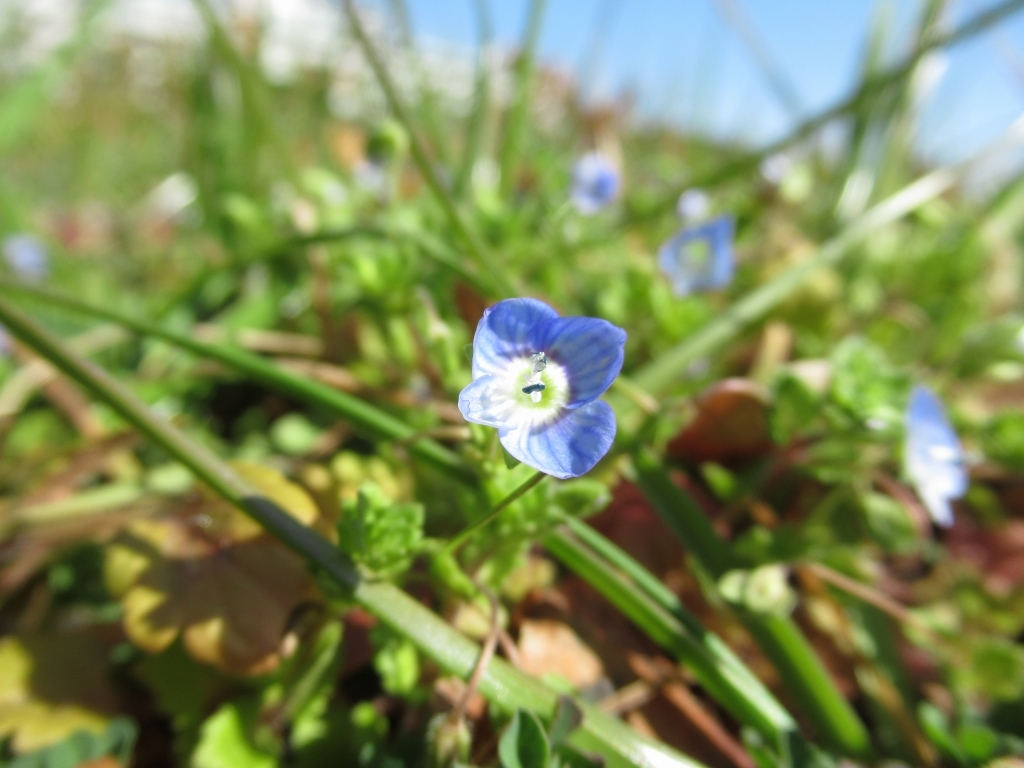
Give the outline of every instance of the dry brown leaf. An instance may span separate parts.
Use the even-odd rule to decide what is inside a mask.
[[[551,674],[567,679],[576,689],[584,689],[598,682],[604,675],[603,664],[596,654],[582,642],[569,626],[561,622],[550,620],[524,620],[520,627],[518,646],[522,668],[529,673],[536,676]]]
[[[302,558],[262,531],[260,527],[236,510],[218,502],[202,507],[202,514],[181,518],[137,521],[116,539],[108,549],[104,572],[109,590],[123,602],[125,630],[134,643],[151,652],[160,652],[180,635],[191,656],[229,672],[261,675],[275,668],[280,661],[282,641],[294,609],[317,596],[314,582]],[[305,492],[273,469],[251,465],[235,466],[244,477],[306,525],[319,523],[317,507]]]
[[[697,414],[687,426],[668,446],[667,455],[693,463],[741,461],[756,457],[770,451],[773,445],[769,428],[767,399],[762,388],[753,382],[743,379],[728,379],[717,383],[705,391],[697,401]]]
[[[0,739],[11,736],[14,752],[21,753],[41,748],[60,741],[78,729],[100,733],[107,725],[107,715],[114,713],[116,701],[106,678],[107,647],[93,635],[77,633],[73,635],[40,635],[0,638]]]

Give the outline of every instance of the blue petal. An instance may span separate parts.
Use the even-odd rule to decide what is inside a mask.
[[[498,428],[503,427],[514,421],[520,407],[514,398],[509,396],[509,388],[506,381],[492,375],[484,375],[477,378],[463,389],[459,396],[458,406],[464,418],[468,421]]]
[[[530,349],[529,331],[540,322],[557,318],[557,312],[543,302],[528,298],[516,298],[501,301],[486,310],[476,329],[473,345],[472,375],[474,379],[487,374],[494,374],[503,370],[509,360],[541,350]]]
[[[951,525],[952,517],[948,501],[962,496],[966,491],[969,483],[960,442],[948,420],[941,402],[931,391],[922,386],[915,386],[906,413],[906,435],[905,460],[907,471],[936,523],[943,525]]]
[[[732,280],[734,269],[733,241],[736,222],[731,215],[723,215],[699,226],[683,229],[661,247],[658,254],[658,265],[670,280],[677,295],[684,296],[697,291],[713,290],[725,287]]]
[[[602,319],[587,317],[569,317],[549,320],[536,325],[531,331],[529,339],[537,351],[543,351],[549,360],[561,365],[565,369],[570,389],[567,408],[577,408],[594,400],[604,393],[619,374],[623,364],[626,333],[620,328]]]
[[[579,159],[573,169],[573,181],[571,200],[579,212],[585,215],[594,214],[611,203],[618,197],[620,185],[620,176],[617,168],[611,160],[601,153],[591,152]]]
[[[611,408],[604,401],[595,401],[579,408],[565,411],[555,420],[541,427],[526,427],[499,430],[499,439],[507,451],[521,462],[560,479],[577,477],[586,473],[607,453],[615,437],[616,427],[615,417]]]

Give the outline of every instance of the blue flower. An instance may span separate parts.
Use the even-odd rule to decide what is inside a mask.
[[[933,520],[940,526],[949,526],[954,521],[950,501],[960,497],[966,492],[969,483],[964,464],[963,451],[957,435],[949,423],[941,402],[928,388],[919,385],[914,388],[906,413],[906,438],[904,459],[906,470]]]
[[[731,215],[722,215],[700,225],[686,228],[677,233],[658,250],[658,262],[661,269],[670,280],[677,296],[685,296],[697,291],[714,290],[725,286],[732,280],[734,269],[733,242],[735,223]]]
[[[574,166],[571,199],[574,206],[582,215],[593,215],[616,200],[620,192],[621,181],[619,171],[613,161],[605,155],[597,152],[591,152],[582,156]]]
[[[38,281],[44,279],[49,273],[49,262],[45,245],[35,236],[28,234],[13,234],[3,240],[2,247],[4,258],[8,266],[18,277],[30,281]]]
[[[474,336],[472,368],[473,381],[459,395],[459,409],[468,421],[497,428],[501,443],[515,459],[560,479],[580,476],[590,470],[609,450],[616,432],[615,414],[606,403],[598,399],[618,376],[623,363],[626,332],[605,320],[587,317],[560,317],[551,307],[536,299],[520,298],[503,300],[485,311]]]

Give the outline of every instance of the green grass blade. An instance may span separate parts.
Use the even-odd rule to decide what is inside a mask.
[[[941,48],[950,47],[969,39],[999,23],[1024,8],[1024,0],[1004,0],[1004,2],[978,13],[974,17],[948,33],[934,36],[927,40],[902,62],[871,77],[864,78],[851,94],[804,121],[786,136],[758,150],[731,161],[701,176],[693,177],[676,186],[658,202],[629,212],[623,219],[623,225],[633,225],[673,211],[680,193],[691,187],[708,188],[758,167],[766,157],[785,150],[807,138],[835,119],[856,111],[879,91],[908,76],[925,53]]]
[[[477,69],[473,103],[467,123],[465,145],[463,155],[456,178],[454,188],[455,195],[460,198],[464,196],[471,179],[473,170],[482,155],[490,111],[491,85],[487,55],[492,37],[492,27],[489,8],[486,0],[475,0],[474,4],[477,19],[478,35]]]
[[[565,530],[546,537],[543,545],[556,557],[597,589],[653,640],[671,653],[693,671],[698,680],[719,703],[743,724],[756,729],[771,742],[782,745],[796,729],[795,721],[762,684],[735,656],[719,638],[705,629],[691,615],[685,623],[625,577],[592,549]],[[573,532],[579,527],[588,528],[585,524],[572,525]],[[590,538],[609,543],[600,536]]]
[[[735,32],[745,46],[760,69],[779,103],[794,117],[799,116],[802,111],[800,100],[793,82],[788,78],[760,35],[738,0],[715,0],[714,4],[724,19]]]
[[[536,49],[539,39],[546,0],[531,0],[529,14],[516,68],[516,81],[514,98],[506,122],[499,158],[500,181],[502,191],[506,194],[511,192],[514,182],[514,168],[530,108],[535,64]]]
[[[200,356],[215,360],[240,373],[261,381],[301,400],[323,405],[372,437],[390,440],[408,440],[416,435],[415,430],[401,420],[350,395],[314,381],[292,374],[264,358],[237,347],[207,343],[185,334],[125,315],[115,310],[95,306],[76,298],[35,286],[19,284],[0,278],[0,290],[35,297],[65,308],[116,322],[141,334],[164,340]],[[467,482],[475,482],[475,476],[456,454],[434,441],[422,439],[410,442],[407,449],[419,458]]]
[[[871,750],[869,737],[863,724],[837,688],[804,636],[789,618],[765,616],[739,611],[740,617],[777,671],[805,717],[811,722],[819,738],[827,745],[849,755],[866,756]],[[689,497],[671,479],[659,460],[648,450],[639,450],[634,457],[637,483],[659,515],[679,538],[691,555],[715,578],[719,578],[736,565],[726,543],[713,529],[709,521]]]
[[[388,582],[365,579],[343,554],[319,534],[301,524],[277,504],[259,493],[214,453],[150,411],[144,403],[105,370],[67,349],[60,339],[0,297],[0,320],[14,335],[88,391],[111,407],[137,430],[183,464],[216,493],[245,512],[268,531],[351,594],[352,599],[417,645],[422,652],[448,671],[465,679],[472,674],[481,649],[407,594]],[[586,716],[580,731],[569,738],[585,748],[597,749],[613,765],[632,765],[644,767],[695,768],[700,765],[662,744],[646,739],[593,707],[584,707]],[[499,659],[493,659],[484,673],[478,690],[493,704],[506,713],[524,707],[548,720],[553,714],[558,694]]]
[[[409,134],[411,153],[424,179],[441,206],[453,229],[467,250],[468,254],[492,284],[492,289],[500,296],[515,296],[516,292],[502,270],[497,267],[483,243],[461,215],[451,194],[442,183],[426,148],[422,142],[407,109],[400,99],[396,88],[379,54],[361,22],[351,0],[345,0],[343,6],[348,20],[384,93],[391,110]]]
[[[710,353],[734,337],[750,324],[761,318],[801,287],[819,270],[837,263],[849,252],[850,248],[872,232],[895,221],[951,188],[964,168],[976,161],[973,157],[968,163],[930,173],[874,206],[835,237],[822,246],[814,256],[785,270],[776,277],[746,295],[697,332],[643,367],[632,375],[633,382],[645,391],[656,394],[666,391],[681,377],[687,366],[695,360]]]

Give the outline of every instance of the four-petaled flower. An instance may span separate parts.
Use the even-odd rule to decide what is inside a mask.
[[[728,284],[733,277],[734,267],[733,241],[735,226],[733,216],[723,215],[699,225],[683,229],[660,247],[658,254],[658,265],[671,282],[676,294],[681,297],[699,291],[720,289]]]
[[[21,233],[8,236],[3,240],[2,247],[4,258],[9,268],[20,278],[30,281],[38,281],[47,277],[49,273],[49,261],[45,245],[37,238],[30,234]]]
[[[614,162],[604,154],[597,152],[589,152],[581,157],[574,166],[571,196],[571,200],[576,209],[583,215],[593,215],[616,200],[620,192],[621,183],[619,170]]]
[[[580,476],[590,470],[609,450],[616,432],[615,414],[606,403],[597,399],[607,390],[622,369],[626,332],[604,320],[587,317],[561,317],[544,302],[527,298],[503,300],[485,311],[474,336],[472,368],[473,381],[459,395],[459,409],[468,421],[497,428],[500,441],[509,454],[525,464],[562,479]]]
[[[966,492],[969,481],[965,470],[963,451],[957,435],[948,420],[941,402],[927,387],[918,385],[913,390],[906,413],[906,438],[904,459],[907,472],[933,520],[940,526],[950,526],[954,522],[950,500],[959,498]]]

